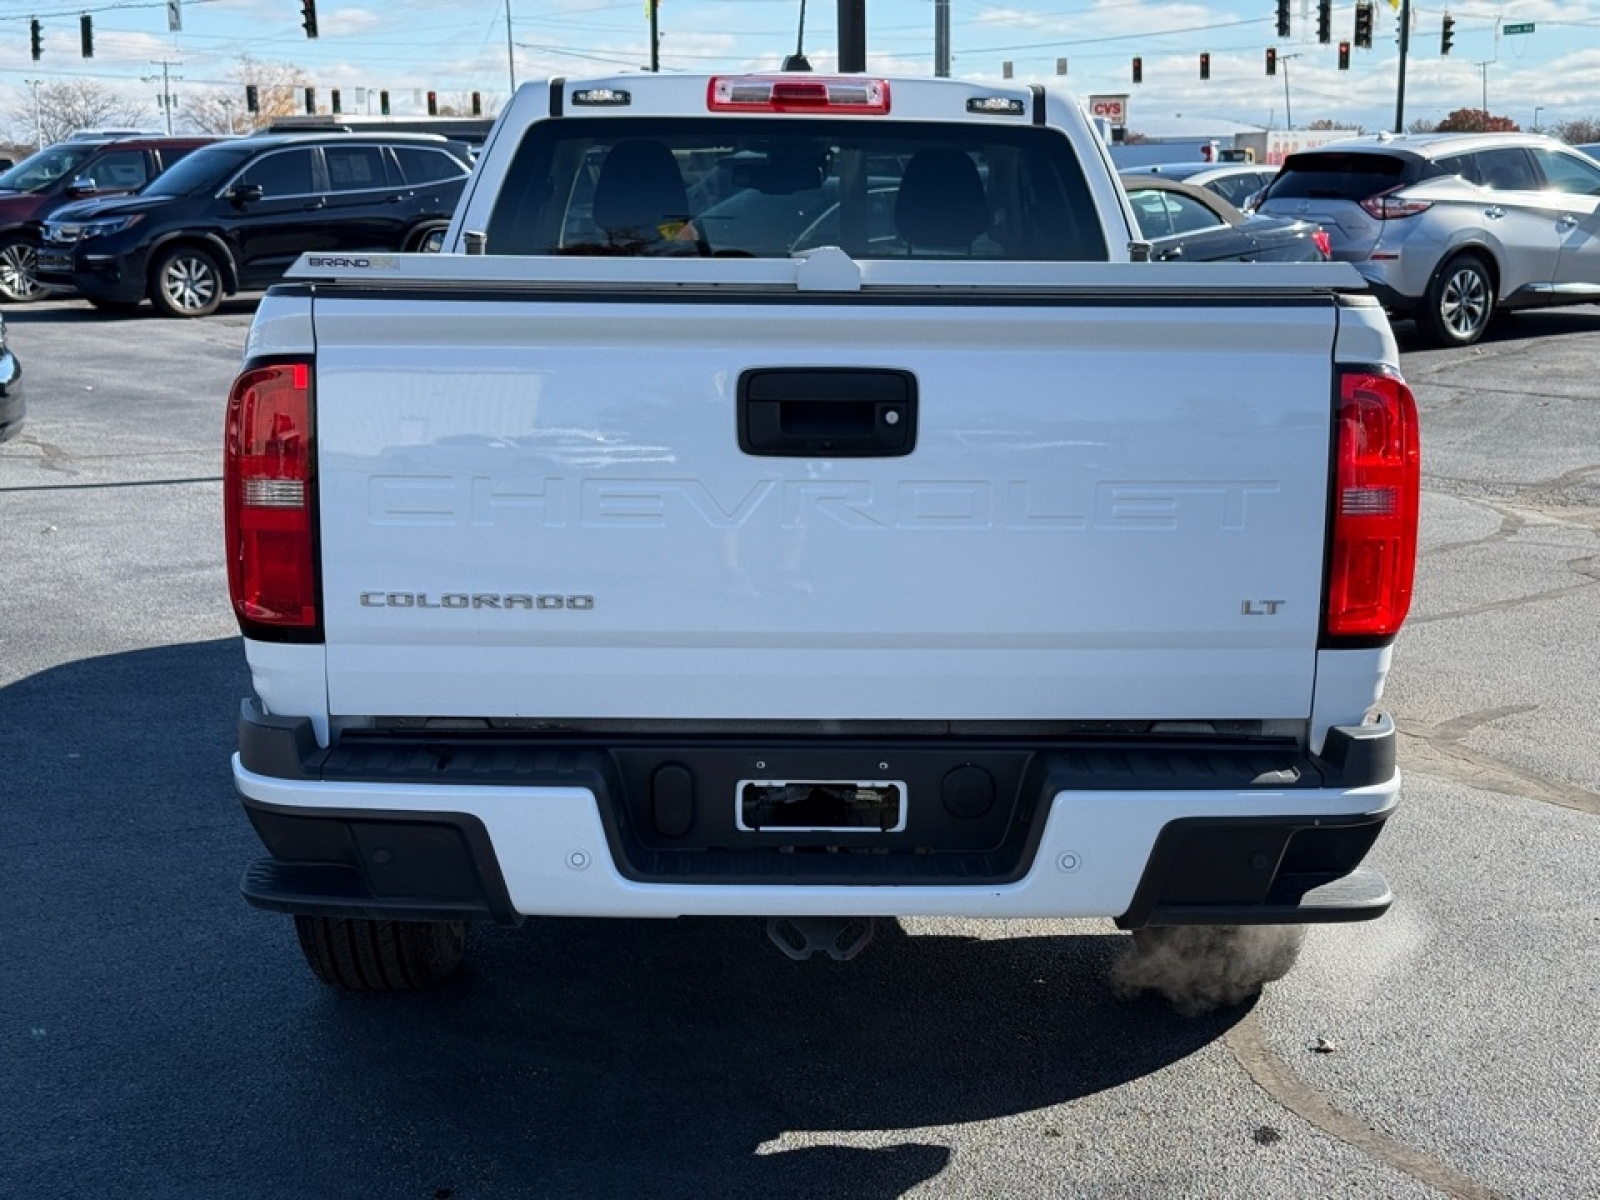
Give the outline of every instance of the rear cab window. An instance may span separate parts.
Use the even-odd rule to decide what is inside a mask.
[[[486,253],[509,255],[690,255],[781,257],[831,242],[857,258],[971,258],[1104,262],[1108,253],[1098,210],[1070,142],[1056,131],[1041,128],[862,120],[666,117],[662,118],[558,119],[537,123],[524,137],[487,223]]]

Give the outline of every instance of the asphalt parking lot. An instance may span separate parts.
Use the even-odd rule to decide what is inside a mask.
[[[304,969],[288,920],[247,909],[236,884],[258,845],[232,794],[228,767],[237,702],[249,689],[221,569],[220,415],[254,305],[244,298],[203,322],[105,318],[70,300],[8,310],[7,329],[26,371],[30,415],[20,436],[0,446],[0,965],[0,1197],[293,1197],[431,1200],[567,1197],[1088,1197],[1115,1200],[1486,1197],[1569,1200],[1600,1197],[1600,650],[1600,385],[1600,306],[1512,319],[1467,351],[1420,350],[1401,328],[1403,366],[1423,408],[1425,489],[1418,595],[1384,698],[1402,728],[1403,807],[1372,852],[1398,899],[1378,923],[1312,930],[1298,968],[1252,1004],[1186,1018],[1158,999],[1119,997],[1108,978],[1127,941],[1107,923],[902,921],[854,964],[791,963],[771,949],[758,921],[532,922],[520,930],[474,929],[464,978],[430,995],[375,1000],[331,994]]]

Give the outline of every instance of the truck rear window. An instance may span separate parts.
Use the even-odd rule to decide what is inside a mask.
[[[1422,177],[1425,160],[1391,154],[1371,154],[1342,152],[1312,153],[1290,155],[1266,194],[1269,199],[1341,199],[1359,203],[1369,197],[1415,181]]]
[[[525,135],[488,223],[486,252],[507,255],[673,255],[783,257],[824,245],[838,245],[855,258],[971,258],[1062,261],[1105,261],[1106,244],[1097,210],[1070,141],[1053,130],[885,121],[741,118],[561,119],[538,123]]]

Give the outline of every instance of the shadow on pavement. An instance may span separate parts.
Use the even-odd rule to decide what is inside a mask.
[[[98,309],[76,294],[56,294],[36,301],[8,305],[4,315],[7,326],[23,326],[31,324],[86,325],[144,320],[161,321],[178,319],[163,317],[146,301],[133,310],[124,312]],[[265,293],[258,291],[251,291],[224,298],[214,316],[251,316]],[[211,318],[191,318],[201,322]]]
[[[1158,1002],[1117,1000],[1105,978],[1125,939],[1077,931],[994,940],[907,934],[891,921],[857,961],[792,963],[767,943],[760,920],[530,921],[522,929],[474,928],[463,978],[437,993],[391,999],[338,995],[317,984],[300,959],[289,919],[248,910],[236,892],[241,870],[260,850],[232,794],[228,770],[237,702],[249,686],[238,642],[228,640],[139,651],[64,665],[0,689],[0,750],[5,762],[0,838],[9,862],[0,900],[0,1077],[7,1079],[7,1153],[0,1156],[0,1195],[483,1199],[515,1197],[895,1197],[942,1172],[951,1154],[933,1127],[1002,1118],[1072,1101],[1160,1070],[1219,1038],[1241,1010],[1186,1021]]]
[[[1600,333],[1600,305],[1578,305],[1569,307],[1503,312],[1495,315],[1478,345],[1488,345],[1532,339]],[[1392,319],[1392,324],[1400,350],[1409,353],[1436,350],[1449,353],[1452,349],[1436,347],[1427,342],[1412,319]],[[1467,347],[1453,352],[1470,353],[1473,347]]]

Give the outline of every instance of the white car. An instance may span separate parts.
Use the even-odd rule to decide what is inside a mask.
[[[1248,201],[1269,184],[1277,173],[1277,167],[1248,163],[1213,163],[1202,161],[1158,164],[1121,168],[1119,175],[1157,175],[1202,187],[1222,197],[1235,207],[1246,211],[1249,207]]]

